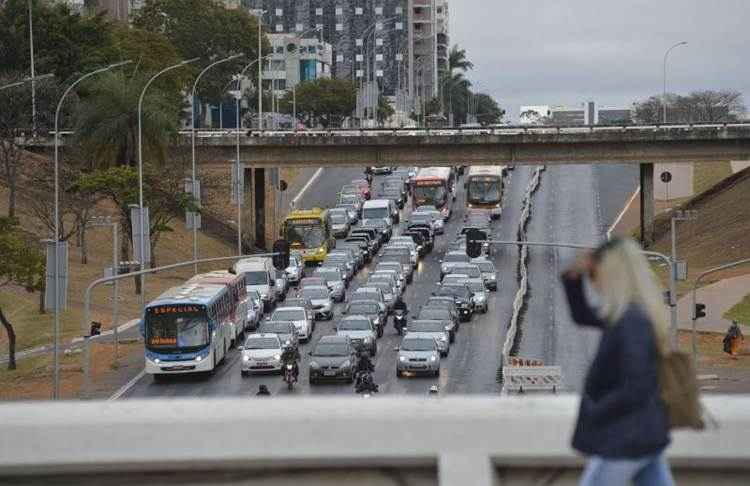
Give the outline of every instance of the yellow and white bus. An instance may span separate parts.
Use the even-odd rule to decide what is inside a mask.
[[[490,211],[492,217],[496,218],[500,217],[502,210],[502,202],[504,186],[504,178],[506,171],[506,166],[471,166],[465,178],[466,196],[466,203],[468,208],[486,209]]]
[[[335,246],[335,241],[331,229],[327,211],[319,208],[295,210],[288,214],[283,223],[281,236],[289,243],[291,250],[298,250],[306,264],[319,264],[323,262],[329,253]]]

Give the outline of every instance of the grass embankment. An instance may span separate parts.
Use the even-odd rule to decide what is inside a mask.
[[[675,208],[697,210],[697,220],[677,223],[677,246],[678,258],[687,260],[689,264],[687,281],[678,283],[678,293],[682,295],[691,289],[697,275],[709,268],[748,257],[750,248],[750,168],[736,174],[725,177],[688,201]],[[661,214],[656,217],[654,250],[667,254],[671,253],[671,239],[669,214]],[[700,186],[708,184],[727,173],[723,163],[705,163],[696,165],[695,185]],[[725,278],[750,273],[750,264],[712,275],[702,281],[703,286]],[[666,285],[668,274],[666,268],[661,268],[656,271]]]
[[[723,317],[728,320],[734,320],[738,322],[747,326],[750,326],[750,294],[749,294],[743,298],[743,300],[738,303],[725,313]]]

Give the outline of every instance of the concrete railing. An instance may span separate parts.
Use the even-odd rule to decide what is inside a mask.
[[[521,397],[405,397],[341,398],[279,397],[265,398],[153,400],[106,402],[12,403],[0,405],[0,482],[42,483],[52,475],[60,482],[105,484],[121,482],[124,477],[149,484],[165,477],[188,480],[192,484],[214,483],[219,478],[237,478],[238,483],[261,473],[267,484],[289,484],[289,476],[307,484],[338,484],[342,476],[359,478],[365,484],[423,484],[489,486],[502,476],[504,484],[527,484],[529,477],[536,478],[534,484],[574,484],[583,461],[568,447],[579,399],[572,395],[529,395]],[[698,433],[676,432],[668,454],[679,484],[716,484],[717,477],[727,484],[745,484],[750,474],[750,398],[738,396],[711,396],[704,403],[719,423],[719,428]],[[421,480],[399,482],[398,476],[418,475]],[[395,479],[374,481],[384,475]]]

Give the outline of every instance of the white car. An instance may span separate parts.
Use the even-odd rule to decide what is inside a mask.
[[[293,323],[297,332],[298,338],[303,341],[309,341],[311,338],[314,331],[314,323],[313,316],[303,307],[278,307],[273,313],[269,319],[273,321],[287,321]]]
[[[250,373],[257,372],[281,372],[281,366],[282,344],[277,334],[251,334],[246,340],[243,346],[239,348],[242,354],[241,363],[241,374],[244,376]]]
[[[263,316],[263,302],[262,298],[258,292],[254,290],[248,292],[247,321],[247,330],[252,330],[256,329]]]

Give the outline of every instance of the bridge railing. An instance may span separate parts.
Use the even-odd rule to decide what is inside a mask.
[[[190,479],[191,484],[210,483],[225,474],[234,473],[245,479],[261,472],[267,478],[283,478],[291,471],[314,471],[335,476],[337,471],[363,470],[367,485],[367,474],[382,476],[383,471],[426,470],[427,481],[413,484],[489,486],[500,474],[508,485],[525,477],[548,478],[544,484],[574,484],[583,460],[568,447],[579,399],[572,395],[528,395],[520,397],[354,397],[338,398],[292,397],[213,399],[166,399],[107,402],[12,403],[0,405],[0,482],[19,475],[25,482],[66,474],[69,481],[107,483],[135,473],[147,484],[163,477]],[[712,484],[734,478],[740,485],[750,472],[750,398],[739,396],[709,396],[703,401],[720,426],[700,433],[680,431],[673,435],[673,443],[667,452],[679,484]],[[324,480],[305,484],[339,484]]]

